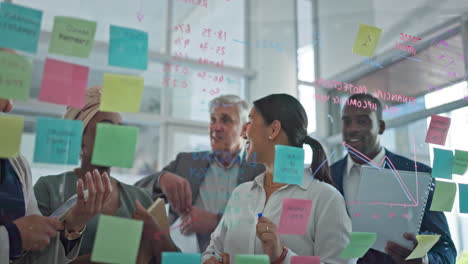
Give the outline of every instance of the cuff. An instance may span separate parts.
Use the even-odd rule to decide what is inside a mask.
[[[11,222],[4,225],[8,233],[9,239],[9,258],[12,259],[20,256],[22,252],[22,242],[21,235],[18,228],[17,227],[13,222]]]
[[[293,256],[297,256],[297,254],[292,251],[288,248],[288,252],[283,262],[283,264],[289,264],[291,263],[291,259]]]
[[[65,255],[67,255],[68,256],[73,249],[80,243],[82,236],[74,240],[69,240],[64,236],[64,232],[60,232],[60,239],[65,251]]]

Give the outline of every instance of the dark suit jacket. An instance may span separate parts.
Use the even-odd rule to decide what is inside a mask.
[[[449,229],[445,215],[441,212],[430,211],[435,185],[435,181],[433,180],[420,231],[421,234],[439,234],[441,235],[440,239],[433,248],[428,252],[429,264],[444,264],[455,263],[456,259],[456,250],[450,235]],[[337,188],[344,196],[343,189],[343,175],[347,166],[347,156],[331,166],[331,173]],[[386,155],[392,162],[397,170],[411,171],[415,170],[414,161],[404,157],[395,154],[385,149]],[[393,263],[392,258],[388,255],[378,251],[370,249],[363,258],[359,259],[358,263]],[[431,172],[431,168],[424,164],[417,162],[417,168],[419,172]]]
[[[194,204],[199,195],[199,190],[204,180],[211,162],[214,157],[212,152],[205,151],[201,152],[179,153],[174,161],[173,161],[159,172],[155,174],[146,177],[135,183],[136,186],[144,188],[151,193],[154,200],[160,197],[165,197],[159,185],[159,177],[165,172],[171,172],[187,179],[190,183],[192,194],[192,204]],[[264,166],[260,164],[246,162],[245,157],[241,156],[235,161],[240,164],[237,177],[238,177],[237,186],[245,182],[251,181],[265,170]],[[208,245],[210,238],[209,234],[197,234],[197,238],[202,253]],[[178,216],[172,209],[169,216],[171,224],[176,220]]]

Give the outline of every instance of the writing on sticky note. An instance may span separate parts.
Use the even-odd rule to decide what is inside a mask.
[[[353,47],[352,52],[356,54],[369,57],[373,56],[375,50],[378,44],[382,30],[379,28],[364,24],[360,24],[358,32],[354,42],[354,46]]]
[[[126,75],[104,74],[103,90],[101,99],[100,110],[103,111],[130,112],[139,112],[141,104],[142,96],[144,85],[144,81],[143,77]]]
[[[76,120],[69,120],[50,118],[41,117],[37,119],[34,158],[34,162],[58,164],[77,165],[80,157],[83,127],[82,121]]]
[[[299,185],[303,183],[304,173],[304,149],[295,147],[280,145],[275,145],[274,171],[274,182],[280,183],[295,184]]]
[[[186,253],[166,252],[162,252],[162,264],[177,264],[181,263],[188,264],[200,264],[201,260],[201,254],[193,253]]]
[[[16,116],[0,116],[0,158],[13,158],[19,156],[19,152],[21,140],[22,135],[24,126],[24,117]]]
[[[110,40],[108,61],[110,65],[142,70],[147,70],[148,44],[148,33],[139,30],[128,28],[111,25],[110,28]]]
[[[135,156],[136,144],[139,131],[137,127],[126,126],[98,123],[96,129],[96,135],[92,159],[92,164],[97,165],[110,167],[114,166],[117,167],[132,168]]]
[[[468,151],[456,150],[455,149],[455,154],[453,162],[453,168],[452,173],[455,174],[460,175],[464,175],[468,169]]]
[[[60,16],[55,16],[54,21],[53,30],[51,40],[49,47],[49,53],[53,53],[58,54],[86,58],[90,55],[94,42],[94,38],[96,30],[96,22],[76,18]]]
[[[437,115],[431,115],[431,121],[427,133],[425,141],[427,143],[431,143],[441,145],[445,145],[446,140],[451,121],[451,119],[450,118]]]
[[[27,58],[20,55],[0,51],[0,97],[12,99],[25,100],[29,99],[30,88],[31,84],[32,70],[32,64],[31,60]]]
[[[455,183],[436,180],[436,184],[434,193],[430,210],[433,211],[440,211],[451,212],[453,207],[454,202],[457,188]]]
[[[418,243],[416,247],[412,252],[405,260],[409,260],[419,258],[421,258],[426,255],[429,251],[437,242],[440,238],[440,235],[416,235],[416,240],[417,238]]]
[[[291,259],[291,264],[321,264],[319,256],[292,256]]]
[[[460,213],[468,213],[468,184],[460,184],[458,185],[459,191],[459,201]]]
[[[450,150],[446,150],[442,149],[434,148],[434,157],[432,173],[432,177],[437,178],[453,179],[452,178],[453,156],[453,152]]]
[[[89,68],[81,65],[73,64],[52,59],[46,59],[39,97],[39,100],[47,102],[70,106],[80,109],[84,106],[85,102],[86,89],[88,81]]]
[[[91,262],[114,263],[119,264],[136,263],[137,255],[140,244],[143,226],[143,222],[131,219],[105,215],[101,214],[98,221],[97,229],[91,256]]]
[[[281,215],[278,232],[279,234],[283,234],[304,235],[306,232],[312,207],[312,201],[310,200],[286,198],[288,199],[283,199],[283,203],[282,208]]]
[[[246,255],[240,254],[235,256],[235,263],[238,264],[269,264],[270,262],[270,260],[268,256],[266,255]]]
[[[346,248],[340,253],[339,257],[344,259],[359,258],[363,256],[375,242],[377,238],[377,234],[374,232],[352,232],[350,235],[350,241]]]
[[[6,2],[2,2],[0,5],[0,47],[15,49],[31,53],[36,53],[37,50],[42,18],[42,11]]]

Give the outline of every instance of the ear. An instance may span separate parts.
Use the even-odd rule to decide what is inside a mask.
[[[382,135],[384,132],[386,128],[386,126],[385,121],[381,120],[379,120],[379,135]]]
[[[281,124],[278,120],[274,120],[270,125],[269,127],[270,127],[271,134],[268,136],[271,136],[271,140],[275,140],[279,135],[281,130]]]

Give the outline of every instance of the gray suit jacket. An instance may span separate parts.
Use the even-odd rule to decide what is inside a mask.
[[[173,161],[161,171],[155,174],[146,177],[134,184],[137,186],[146,189],[152,196],[154,200],[160,197],[164,197],[165,198],[159,185],[159,177],[165,172],[171,172],[185,178],[189,181],[192,193],[192,203],[194,204],[198,197],[201,184],[203,183],[207,172],[213,157],[213,152],[205,151],[203,152],[191,152],[179,153],[174,161]],[[239,185],[245,182],[251,181],[258,175],[265,171],[264,165],[253,163],[248,163],[243,156],[235,161],[240,164],[237,184]],[[203,252],[209,244],[210,236],[205,234],[197,234],[198,241],[200,246],[200,251]],[[170,212],[169,219],[171,224],[177,219],[178,215],[171,210]]]

